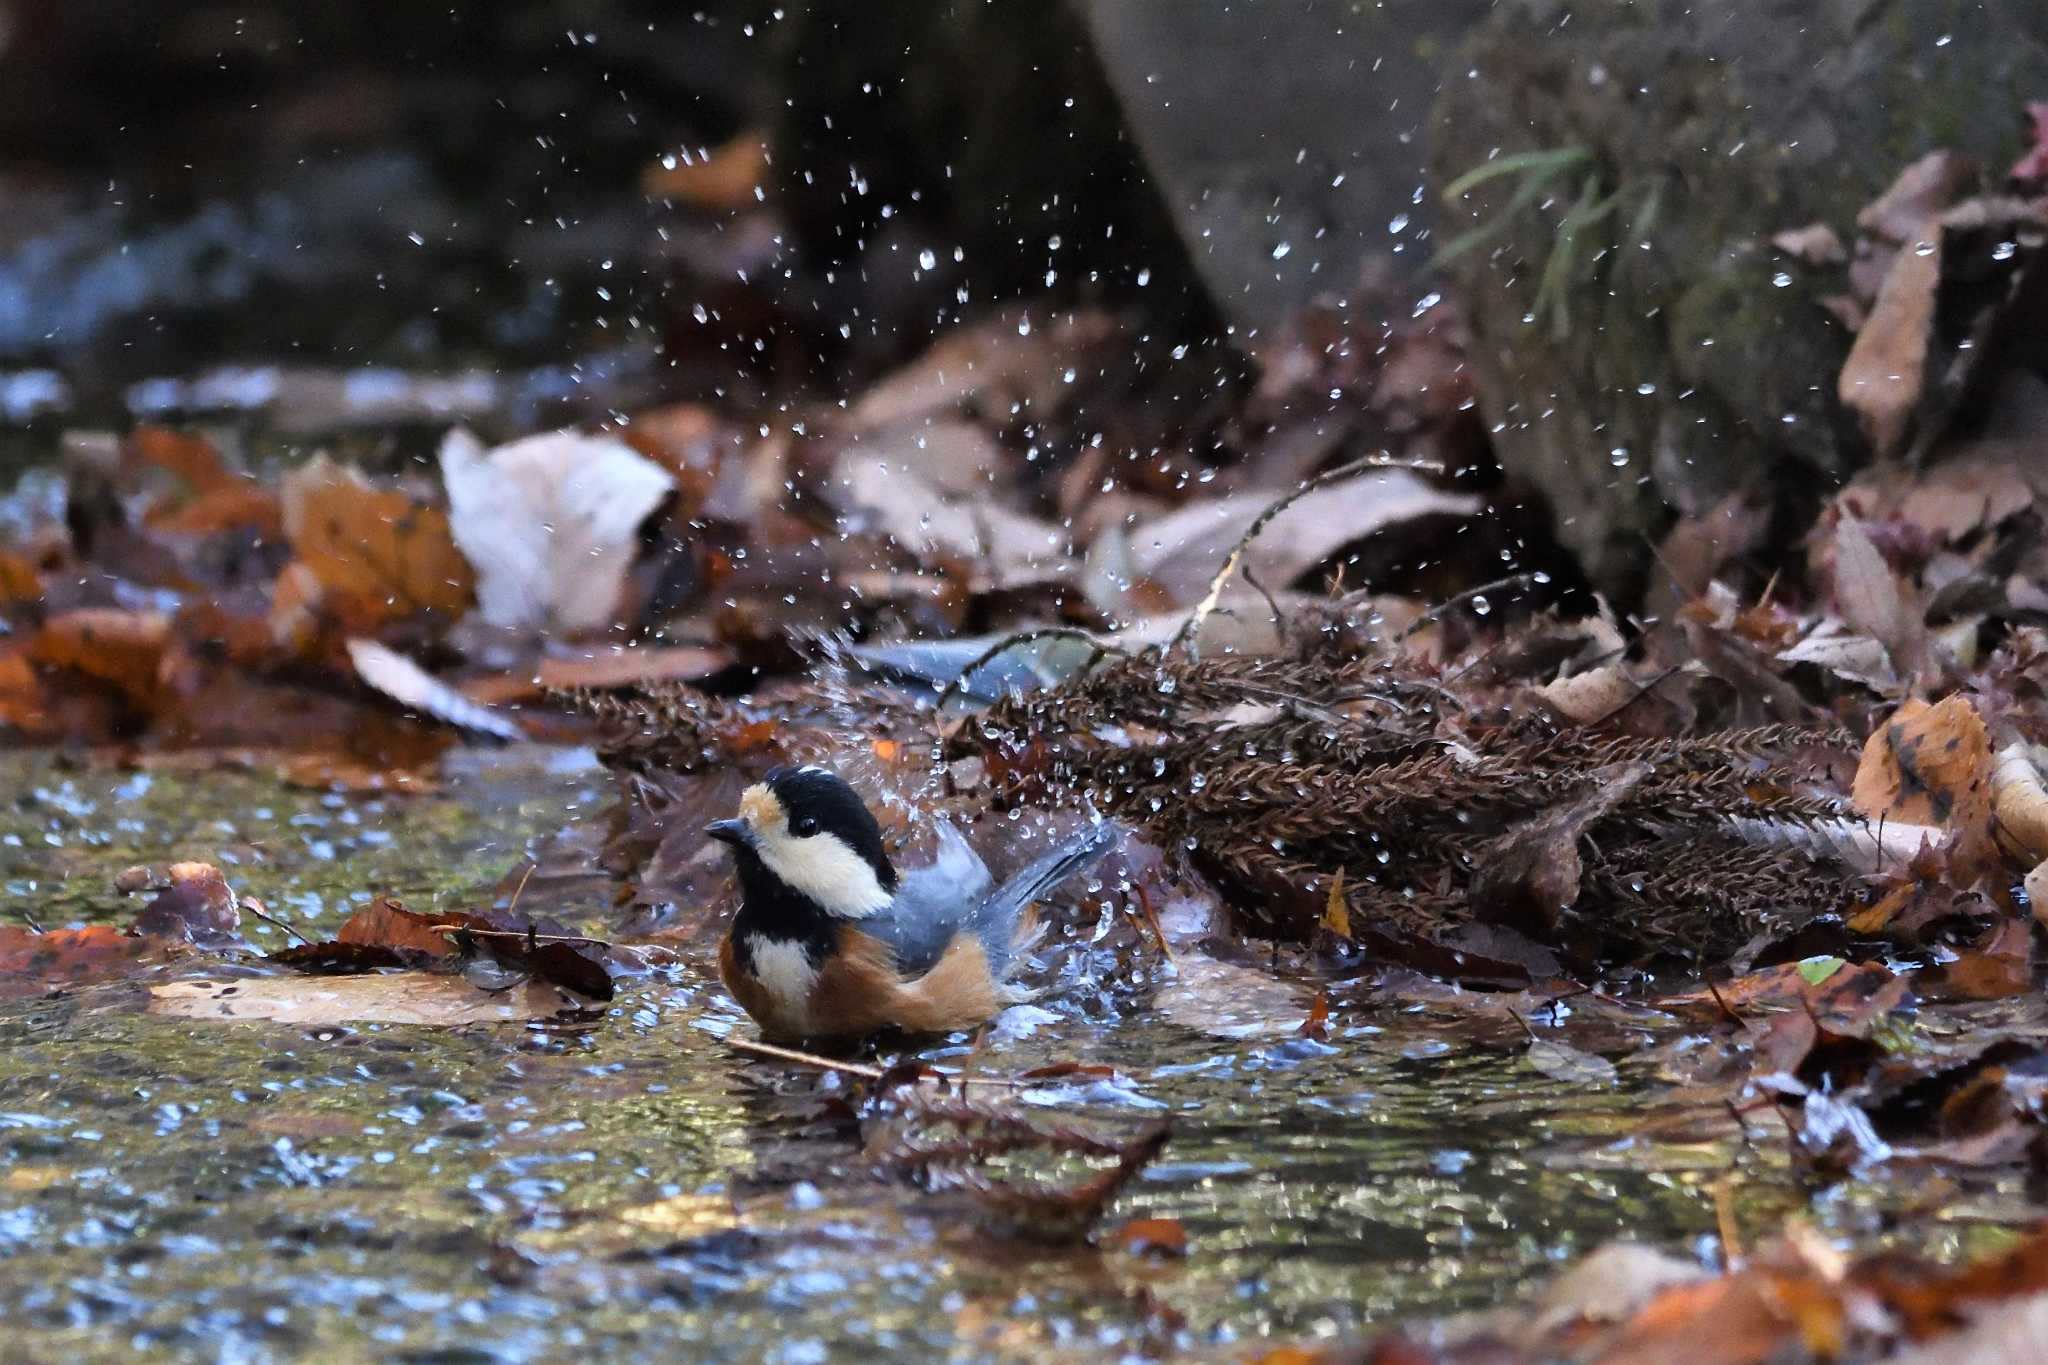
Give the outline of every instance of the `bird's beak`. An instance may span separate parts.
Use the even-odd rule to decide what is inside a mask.
[[[709,838],[738,847],[750,847],[754,841],[753,830],[744,819],[724,819],[708,823],[704,831]]]

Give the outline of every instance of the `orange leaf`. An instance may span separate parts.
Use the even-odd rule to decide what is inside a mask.
[[[31,659],[44,666],[71,669],[115,686],[129,699],[147,709],[160,700],[166,654],[172,642],[170,617],[162,613],[126,611],[114,608],[84,608],[51,618],[31,644]]]
[[[336,941],[348,944],[361,944],[403,949],[437,955],[448,955],[457,951],[449,935],[436,930],[443,926],[466,926],[474,922],[471,916],[455,913],[430,915],[411,911],[395,900],[384,897],[352,914],[336,935]]]
[[[445,511],[416,501],[397,489],[374,488],[357,473],[321,456],[286,477],[281,494],[284,531],[299,559],[322,586],[382,605],[388,618],[433,611],[454,615],[466,609],[474,601],[472,568],[454,544]]]
[[[1990,741],[1983,721],[1968,699],[1956,694],[1933,706],[1916,699],[1905,702],[1866,742],[1852,789],[1852,801],[1858,811],[1871,821],[1941,826],[1958,834],[1954,863],[1967,876],[1990,870],[2000,863],[1993,814],[1993,765]]]
[[[0,550],[0,604],[40,601],[43,596],[43,589],[38,572],[31,562],[19,555],[9,551]]]
[[[767,140],[757,131],[744,131],[705,157],[652,167],[642,177],[642,191],[649,196],[679,200],[696,208],[714,211],[734,211],[756,203],[756,189],[765,185],[769,171]]]

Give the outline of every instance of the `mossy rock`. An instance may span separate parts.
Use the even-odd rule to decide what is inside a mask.
[[[1439,188],[1501,156],[1579,148],[1576,159],[1556,158],[1545,191],[1511,206],[1527,175],[1504,173],[1473,187],[1450,211],[1444,241],[1473,226],[1496,231],[1447,266],[1470,316],[1483,402],[1508,474],[1550,497],[1560,534],[1599,586],[1624,606],[1642,598],[1654,543],[1676,516],[1703,509],[1734,488],[1761,488],[1780,500],[1812,497],[1849,473],[1867,454],[1831,398],[1851,337],[1828,318],[1819,300],[1846,287],[1841,271],[1810,271],[1770,248],[1773,233],[1823,220],[1851,239],[1856,215],[1912,158],[1940,146],[1963,151],[1996,173],[2019,153],[2021,103],[2048,90],[2048,38],[2032,0],[1756,0],[1716,7],[1653,1],[1592,7],[1553,0],[1505,0],[1466,43],[1433,113],[1432,173]],[[1574,203],[1607,207],[1557,254]]]

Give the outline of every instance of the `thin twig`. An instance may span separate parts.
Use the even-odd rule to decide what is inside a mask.
[[[881,1081],[887,1074],[881,1069],[863,1064],[839,1061],[816,1054],[784,1048],[758,1040],[740,1037],[730,1037],[725,1041],[735,1050],[770,1059],[856,1076],[869,1081]],[[1030,1088],[1027,1082],[1009,1078],[965,1076],[932,1068],[933,1073],[948,1084],[993,1086],[1011,1089]]]
[[[304,933],[288,922],[267,912],[260,901],[251,896],[244,896],[239,899],[238,908],[265,922],[272,924],[297,938],[303,943],[312,946],[314,941]]]
[[[1014,633],[996,642],[973,660],[941,689],[934,704],[935,735],[933,749],[934,765],[943,769],[945,740],[944,727],[945,709],[949,701],[964,688],[967,679],[1010,648],[1044,638],[1061,638],[1078,639],[1092,646],[1094,651],[1078,673],[1085,674],[1102,658],[1109,655],[1128,657],[1128,651],[1099,639],[1089,632],[1072,627],[1042,627]]]
[[[1185,651],[1191,658],[1197,656],[1192,643],[1201,625],[1215,610],[1225,589],[1238,570],[1251,544],[1272,520],[1299,499],[1311,492],[1370,469],[1402,468],[1441,476],[1446,472],[1440,462],[1415,458],[1399,458],[1383,452],[1350,462],[1307,480],[1269,505],[1254,518],[1215,574],[1203,599],[1197,605],[1169,643],[1168,652]]]
[[[1490,592],[1495,592],[1526,583],[1533,586],[1540,586],[1541,582],[1537,571],[1524,571],[1466,589],[1427,609],[1404,629],[1397,640],[1406,640],[1422,628],[1463,602]]]
[[[854,1063],[843,1062],[813,1054],[779,1047],[768,1043],[736,1036],[725,1041],[735,1050],[770,1059],[784,1061],[819,1069],[853,1075],[872,1081],[880,1081],[885,1074],[880,1068]]]
[[[564,935],[540,934],[531,930],[507,930],[483,928],[462,924],[426,925],[428,932],[446,936],[463,935],[482,937],[514,938],[531,943],[557,942],[574,943],[606,948],[613,946],[610,942],[585,935]]]

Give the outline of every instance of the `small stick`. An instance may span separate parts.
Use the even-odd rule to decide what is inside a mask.
[[[815,1054],[784,1048],[761,1041],[745,1038],[729,1038],[725,1041],[735,1050],[773,1060],[779,1060],[818,1069],[856,1076],[869,1081],[881,1081],[886,1073],[873,1066],[839,1061]],[[994,1086],[1013,1089],[1029,1088],[1025,1082],[1009,1078],[969,1076],[932,1069],[939,1078],[951,1084]]]
[[[563,942],[609,948],[613,946],[609,941],[582,935],[543,935],[530,930],[502,930],[481,928],[458,924],[428,926],[428,931],[446,936],[467,934],[478,937],[495,937],[516,938],[530,943]]]
[[[1269,505],[1254,518],[1213,577],[1205,595],[1170,641],[1166,652],[1183,651],[1194,658],[1192,642],[1201,624],[1215,611],[1223,592],[1237,572],[1251,544],[1272,520],[1296,501],[1311,492],[1369,469],[1402,468],[1441,476],[1446,472],[1439,462],[1421,459],[1404,459],[1383,452],[1350,462],[1307,480]]]
[[[844,1073],[872,1081],[882,1080],[884,1073],[879,1068],[853,1063],[847,1063],[746,1038],[727,1038],[727,1044],[736,1050],[770,1059],[794,1063],[817,1069]]]
[[[1459,604],[1487,593],[1499,591],[1522,584],[1537,585],[1539,581],[1536,571],[1524,571],[1466,589],[1427,609],[1404,629],[1397,639],[1405,640]]]
[[[1724,1266],[1731,1270],[1737,1267],[1744,1258],[1740,1234],[1731,1199],[1731,1176],[1725,1176],[1715,1182],[1712,1189],[1717,1228],[1722,1246]]]
[[[239,909],[292,935],[308,946],[312,946],[314,941],[290,923],[272,915],[252,896],[239,897],[238,905]]]
[[[527,860],[525,869],[510,898],[507,905],[508,913],[514,909],[523,895],[525,889],[531,878],[537,870],[539,864],[535,861]]]

